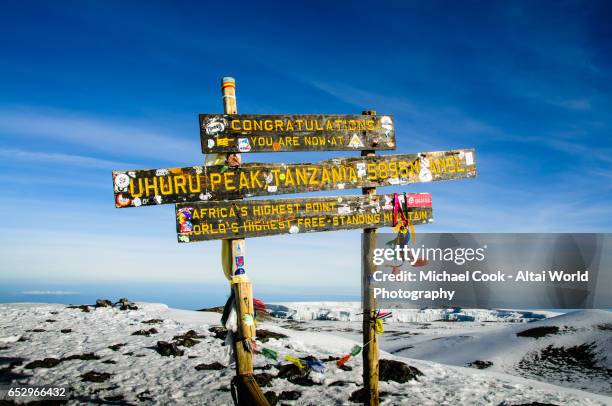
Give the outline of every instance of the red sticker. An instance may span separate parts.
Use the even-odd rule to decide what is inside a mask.
[[[408,207],[432,207],[432,198],[431,194],[427,193],[412,193],[407,195]]]

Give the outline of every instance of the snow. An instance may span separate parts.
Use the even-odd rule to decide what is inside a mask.
[[[556,316],[563,313],[547,311],[539,311],[530,312],[521,310],[501,309],[462,309],[458,311],[454,309],[388,309],[393,311],[393,316],[385,321],[390,323],[399,322],[418,322],[422,323],[456,318],[455,315],[460,315],[473,317],[474,321],[487,322],[528,322],[532,320],[530,313],[534,313],[538,316],[546,318]],[[357,302],[285,302],[272,304],[283,306],[289,309],[288,313],[292,319],[304,321],[322,319],[346,321],[361,321],[361,304]]]
[[[61,305],[41,304],[0,304],[0,384],[6,376],[6,365],[16,358],[22,358],[24,363],[10,368],[12,383],[55,385],[69,385],[74,396],[69,405],[95,403],[120,394],[124,402],[137,403],[142,398],[146,404],[201,404],[232,405],[229,387],[234,371],[231,367],[219,370],[195,370],[197,364],[219,362],[227,366],[227,347],[209,331],[209,327],[219,325],[220,314],[172,309],[162,304],[137,303],[139,310],[121,311],[117,308],[93,308],[87,313]],[[485,405],[514,404],[533,402],[579,405],[611,405],[611,397],[511,375],[501,366],[492,370],[479,370],[463,367],[463,361],[485,354],[509,366],[516,360],[511,351],[494,340],[501,339],[525,352],[542,339],[517,338],[512,334],[504,334],[503,329],[512,332],[551,322],[558,326],[573,325],[580,334],[591,334],[593,323],[607,323],[611,320],[606,312],[581,312],[532,323],[475,323],[437,322],[451,328],[441,335],[442,327],[434,329],[434,334],[450,339],[444,344],[452,350],[439,362],[412,359],[381,351],[381,357],[399,360],[417,368],[425,374],[417,380],[402,384],[394,382],[381,382],[380,390],[387,393],[380,404],[460,405],[467,404]],[[320,359],[348,353],[353,345],[359,344],[358,323],[329,321],[306,322],[279,320],[269,320],[258,323],[258,328],[285,334],[288,338],[272,339],[261,346],[298,357],[314,355]],[[344,371],[329,362],[325,373],[318,377],[322,385],[300,386],[281,379],[273,379],[271,385],[261,389],[276,392],[295,390],[301,393],[299,400],[282,402],[304,405],[349,404],[348,397],[361,386],[361,356],[348,361],[351,371]],[[173,337],[192,329],[204,336],[196,346],[183,348],[186,354],[176,357],[162,357],[154,348],[158,340],[171,341]],[[100,360],[67,360],[53,368],[25,369],[29,362],[50,357],[58,358],[94,352]],[[109,380],[100,383],[82,382],[81,375],[92,370],[112,374]],[[409,328],[398,322],[388,325],[382,340],[394,338],[393,332],[408,333]],[[465,342],[467,355],[462,356],[452,337],[468,334],[475,337]],[[425,341],[420,358],[435,358],[435,351]],[[390,349],[389,345],[419,336],[400,336],[397,340],[383,341],[383,349]],[[131,335],[134,331],[153,328],[159,332],[149,336]],[[253,365],[258,368],[271,362],[257,354]],[[143,324],[149,319],[162,319],[160,324]],[[108,348],[112,344],[126,344],[116,351]],[[255,370],[276,375],[277,367],[266,370]],[[345,386],[328,386],[335,381],[345,381]],[[559,342],[577,342],[560,335]],[[334,303],[322,304],[318,307],[329,307],[336,311]],[[533,343],[523,349],[521,340]],[[72,329],[70,333],[62,333],[61,329]],[[411,324],[413,329],[423,326]],[[476,324],[483,324],[481,331]]]

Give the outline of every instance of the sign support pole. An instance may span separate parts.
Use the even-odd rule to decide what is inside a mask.
[[[245,239],[234,239],[232,240],[222,240],[222,263],[224,274],[230,281],[234,296],[238,325],[236,336],[233,345],[236,367],[237,405],[270,406],[253,376],[253,368],[251,340],[256,336],[254,310],[252,290],[252,286],[245,273]],[[225,114],[237,114],[237,107],[235,89],[235,80],[230,77],[224,77],[221,86]],[[208,155],[206,161],[207,165],[226,165],[235,167],[240,165],[240,154],[231,154],[227,155]]]
[[[362,276],[363,342],[364,346],[362,354],[363,366],[363,383],[365,391],[364,401],[364,405],[371,406],[377,406],[379,403],[379,346],[378,339],[375,328],[376,324],[374,319],[376,310],[376,301],[371,292],[370,286],[371,278],[377,268],[373,261],[373,252],[376,246],[376,228],[364,228],[362,236]],[[376,195],[376,188],[362,188],[362,195]],[[375,156],[375,150],[366,150],[361,152],[361,156]],[[376,115],[376,111],[365,111],[361,114],[368,115]]]

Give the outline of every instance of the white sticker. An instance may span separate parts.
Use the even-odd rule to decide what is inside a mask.
[[[388,138],[390,134],[393,129],[393,125],[392,120],[389,116],[382,116],[380,120],[381,126],[385,131],[386,138],[387,136]]]
[[[137,207],[140,206],[141,206],[142,203],[140,198],[137,197],[133,199],[133,205]]]
[[[357,175],[358,177],[362,177],[366,176],[367,173],[366,168],[366,164],[362,162],[363,163],[357,163],[356,165],[357,171]]]
[[[465,152],[465,157],[466,165],[472,165],[474,162],[473,157],[473,153],[471,152],[467,152],[466,154]]]
[[[220,117],[213,117],[208,119],[206,123],[204,124],[205,130],[208,135],[215,135],[220,133],[224,130],[226,126],[226,120]]]
[[[207,142],[207,147],[209,148],[213,148],[215,144],[215,143],[214,139],[208,139]]]
[[[398,178],[389,178],[388,181],[389,184],[394,185],[398,185],[400,182]]]
[[[349,214],[351,211],[350,207],[348,205],[338,206],[338,214]]]
[[[267,189],[269,193],[270,192],[273,193],[277,191],[278,187],[275,185],[269,185]]]
[[[202,192],[199,196],[200,200],[204,200],[205,201],[209,200],[212,196],[213,195],[209,192],[205,194],[203,193]]]
[[[169,173],[167,169],[157,169],[156,172],[156,176],[165,176]]]
[[[343,189],[345,188],[345,184],[342,183],[337,185],[338,189]]]
[[[292,225],[289,230],[290,235],[291,234],[294,234],[299,233],[299,227],[296,225]]]
[[[162,202],[162,196],[158,195],[157,194],[154,198],[157,204],[161,204]]]
[[[248,138],[238,138],[238,150],[241,152],[248,152],[251,150],[251,146],[249,142]]]
[[[348,145],[349,147],[354,148],[360,148],[364,147],[364,145],[362,141],[356,133],[354,133]]]
[[[129,176],[123,173],[116,175],[114,182],[115,182],[115,186],[120,190],[122,191],[126,189],[129,185],[130,181]]]
[[[428,159],[426,157],[422,156],[420,159],[421,168],[419,174],[419,178],[420,182],[429,182],[433,179],[432,175],[430,171],[430,163]]]

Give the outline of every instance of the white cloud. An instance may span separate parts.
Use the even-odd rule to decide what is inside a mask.
[[[78,295],[81,293],[73,291],[51,290],[29,290],[27,291],[23,291],[20,293],[24,295],[41,296],[49,295],[56,296],[71,296]]]
[[[46,138],[71,144],[85,146],[92,150],[110,152],[117,156],[134,156],[153,157],[164,160],[168,157],[198,156],[200,150],[197,128],[194,128],[195,135],[191,136],[189,141],[179,136],[167,134],[159,131],[151,124],[144,126],[127,123],[112,119],[103,119],[61,110],[38,109],[32,108],[5,108],[0,111],[0,134],[11,135],[21,135],[38,138]]]
[[[0,148],[0,158],[7,160],[22,160],[38,162],[52,163],[56,164],[81,167],[99,169],[106,169],[110,170],[119,167],[135,167],[135,164],[96,158],[78,155],[59,153],[30,151],[18,149],[8,149]]]

